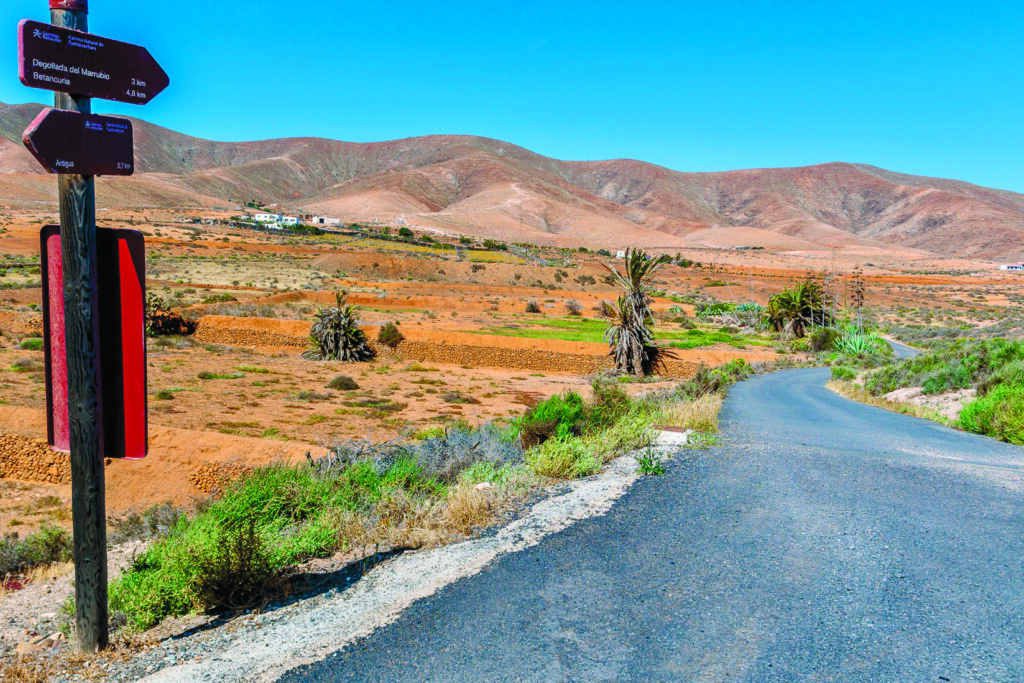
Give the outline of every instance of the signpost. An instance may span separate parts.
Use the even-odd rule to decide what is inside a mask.
[[[133,419],[127,414],[104,421],[104,411],[124,406],[105,404],[116,388],[102,385],[120,382],[122,395],[145,394],[145,375],[138,376],[139,333],[136,325],[124,337],[124,317],[133,318],[142,295],[139,259],[115,239],[116,261],[128,276],[112,279],[105,264],[102,284],[98,275],[99,250],[95,220],[95,174],[128,175],[134,171],[131,124],[125,120],[91,115],[91,97],[141,104],[148,102],[168,85],[168,78],[144,48],[87,33],[88,0],[49,0],[51,24],[25,20],[19,23],[19,78],[26,85],[55,91],[55,108],[38,117],[24,134],[25,144],[48,171],[58,173],[60,277],[62,297],[50,297],[48,324],[62,320],[64,356],[63,369],[51,339],[48,374],[66,373],[66,437],[71,456],[75,584],[75,629],[79,651],[93,652],[108,646],[108,627],[104,460],[117,450],[140,456],[138,431],[123,425],[122,443],[105,443],[105,436],[115,442],[118,429],[103,426]],[[125,345],[119,366],[102,372],[101,361],[120,357],[107,351],[101,356],[101,346]],[[110,304],[101,309],[98,292],[109,294],[119,288],[119,314],[112,317]],[[46,242],[44,260],[58,247]],[[63,305],[62,317],[52,309]],[[144,371],[144,335],[141,339]]]
[[[134,168],[133,127],[130,120],[104,116],[82,114],[70,111],[44,109],[25,131],[23,137],[24,144],[45,169],[52,173],[76,173],[84,175],[132,175]]]

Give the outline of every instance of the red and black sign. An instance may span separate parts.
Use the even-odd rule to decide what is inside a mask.
[[[148,450],[146,344],[144,324],[145,275],[144,242],[141,234],[132,230],[97,228],[97,258],[100,342],[100,368],[103,450],[103,457],[135,459],[143,458]],[[53,449],[67,451],[70,443],[62,258],[59,226],[49,225],[41,230],[42,292],[46,367],[46,388],[49,444]]]
[[[19,76],[22,83],[27,86],[84,96],[137,104],[146,104],[169,85],[168,76],[145,48],[79,31],[30,20],[22,20],[19,24]]]
[[[132,175],[134,168],[133,127],[131,121],[127,119],[50,109],[44,109],[23,133],[23,144],[50,173],[89,175]]]

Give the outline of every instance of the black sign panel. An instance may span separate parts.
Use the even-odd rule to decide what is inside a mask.
[[[19,25],[19,76],[22,83],[27,86],[91,97],[144,105],[168,86],[170,79],[145,48],[105,38],[92,34],[29,20],[22,20]]]
[[[134,167],[133,126],[129,119],[86,114],[62,110],[44,109],[23,133],[23,144],[50,173],[90,175],[132,175]]]

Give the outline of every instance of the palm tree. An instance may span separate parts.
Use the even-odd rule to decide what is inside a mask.
[[[310,338],[314,348],[304,353],[304,357],[315,360],[337,360],[351,362],[370,360],[374,354],[367,342],[366,336],[358,323],[358,308],[352,305],[345,304],[345,293],[336,293],[336,306],[320,309],[317,313],[311,329]]]
[[[831,326],[833,319],[827,308],[827,298],[820,283],[811,280],[807,280],[790,289],[774,294],[769,300],[766,313],[769,322],[779,332],[790,332],[797,338],[805,336],[807,329],[817,323],[823,326]]]
[[[605,304],[605,312],[613,321],[604,336],[605,341],[610,345],[617,369],[638,376],[649,374],[671,353],[655,344],[651,327],[655,321],[650,307],[651,301],[649,283],[656,271],[671,259],[665,254],[653,259],[640,249],[628,249],[624,261],[624,272],[620,272],[612,266],[605,264],[614,280],[624,291],[617,299],[615,305]]]

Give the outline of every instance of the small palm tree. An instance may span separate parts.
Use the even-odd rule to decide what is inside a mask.
[[[374,354],[367,342],[366,335],[359,326],[358,308],[345,303],[345,294],[336,292],[336,303],[334,307],[322,308],[317,312],[311,329],[310,340],[314,348],[305,352],[304,357],[315,360],[338,360],[348,362],[353,362],[370,360]]]
[[[807,280],[790,289],[777,293],[770,298],[765,314],[770,324],[779,332],[789,332],[799,338],[805,336],[807,329],[818,323],[822,326],[831,326],[833,319],[827,308],[827,298],[821,284],[815,281]]]
[[[605,312],[612,322],[604,336],[605,341],[610,345],[617,369],[638,376],[649,374],[669,355],[668,351],[656,346],[651,328],[655,321],[650,306],[652,302],[649,283],[656,271],[671,259],[666,254],[653,259],[640,249],[628,249],[624,261],[624,273],[606,264],[614,282],[624,290],[614,305],[604,304]]]

